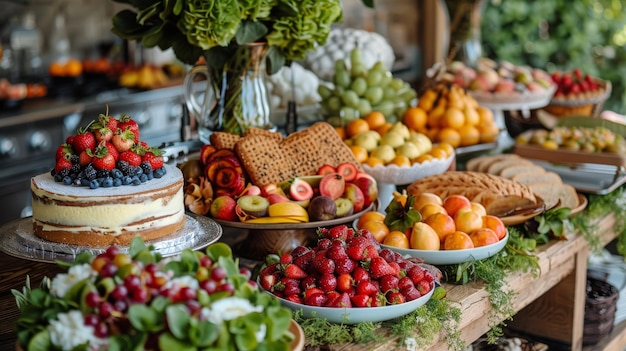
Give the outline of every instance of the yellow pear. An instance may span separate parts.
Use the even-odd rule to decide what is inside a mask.
[[[440,250],[440,240],[439,236],[432,227],[427,224],[423,222],[415,222],[413,225],[411,234],[410,239],[410,248],[420,250]]]

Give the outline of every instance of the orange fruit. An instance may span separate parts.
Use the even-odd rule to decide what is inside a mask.
[[[480,125],[484,125],[488,123],[493,123],[494,121],[494,117],[493,112],[489,108],[482,106],[478,106],[476,109],[477,114],[478,112],[479,118],[479,123]]]
[[[427,90],[423,95],[419,97],[418,102],[418,107],[419,107],[425,111],[430,111],[432,108],[437,98],[438,93],[433,90]]]
[[[430,161],[431,161],[435,158],[431,155],[427,154],[424,154],[419,156],[413,161],[417,163],[422,163]]]
[[[456,227],[455,222],[453,218],[447,214],[443,213],[436,213],[426,218],[423,222],[429,225],[438,235],[442,242],[446,236],[456,231]]]
[[[359,163],[361,163],[365,162],[368,158],[368,154],[367,150],[363,147],[358,145],[351,145],[350,148],[354,156]]]
[[[389,122],[387,122],[382,125],[378,127],[375,129],[380,135],[384,135],[386,133],[392,128],[393,124]]]
[[[464,125],[458,130],[460,137],[460,146],[468,146],[478,144],[480,140],[480,134],[479,130],[475,127],[471,125]]]
[[[385,214],[382,213],[377,211],[371,211],[365,213],[361,216],[357,222],[357,228],[360,229],[362,224],[369,221],[374,221],[383,222],[385,218]]]
[[[64,65],[58,62],[52,62],[49,66],[49,75],[55,77],[59,77],[64,75]]]
[[[378,111],[372,111],[363,117],[364,120],[368,123],[369,127],[370,130],[374,130],[379,127],[385,124],[386,120],[385,115]]]
[[[408,249],[409,247],[409,241],[407,237],[403,232],[399,231],[390,231],[385,237],[382,243],[385,245],[391,246],[399,248]]]
[[[460,231],[456,231],[446,236],[444,240],[443,247],[446,250],[454,250],[469,249],[474,248],[473,242],[469,235]]]
[[[483,226],[483,219],[481,214],[469,208],[465,209],[461,209],[454,215],[454,219],[455,225],[457,230],[467,233],[471,233],[482,228]]]
[[[407,157],[403,155],[397,155],[388,163],[390,164],[394,164],[400,167],[410,167],[411,165],[411,160]]]
[[[368,157],[363,163],[373,168],[377,166],[378,165],[384,166],[385,164],[382,160],[376,157],[372,156],[370,157]]]
[[[456,147],[460,146],[461,138],[461,137],[458,131],[454,129],[450,128],[442,128],[438,133],[435,139],[439,142],[444,142],[449,144],[456,148]]]
[[[344,128],[345,127],[336,127],[334,128],[337,133],[341,138],[341,140],[345,140],[347,139],[346,132]]]
[[[448,157],[452,155],[455,151],[454,147],[451,144],[443,142],[434,146],[434,148],[441,149],[443,149]]]
[[[427,113],[420,107],[411,107],[406,110],[403,116],[403,123],[413,130],[423,130],[426,126],[428,119]]]
[[[375,221],[371,220],[363,223],[362,224],[359,229],[366,230],[370,232],[373,236],[379,243],[383,241],[385,237],[390,231],[386,224],[381,221]]]
[[[465,116],[465,125],[470,125],[475,126],[479,125],[480,121],[480,117],[478,113],[475,108],[471,107],[466,107],[463,112],[464,112]]]
[[[496,124],[496,123],[492,121],[493,122],[482,124],[478,127],[480,134],[480,143],[489,143],[494,141],[498,138],[500,131],[500,130]]]
[[[444,113],[441,118],[441,126],[459,130],[465,123],[465,116],[462,110],[458,108],[454,107],[449,107]]]
[[[443,116],[446,110],[445,106],[443,105],[439,105],[436,107],[428,113],[427,120],[427,125],[432,128],[436,128],[441,127],[441,124]]]
[[[71,59],[65,64],[64,69],[65,75],[70,77],[74,77],[79,76],[82,72],[83,69],[82,64],[79,60]]]
[[[346,130],[346,136],[350,138],[356,135],[370,130],[368,123],[365,120],[360,118],[356,118],[348,122],[345,128]]]
[[[446,159],[449,157],[448,153],[444,150],[440,148],[433,148],[428,154],[434,158],[439,159]]]
[[[475,231],[470,234],[470,237],[474,245],[474,247],[478,247],[485,246],[497,243],[499,240],[497,235],[492,229],[486,228],[482,228]]]

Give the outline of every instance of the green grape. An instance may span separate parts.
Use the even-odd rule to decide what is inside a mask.
[[[376,105],[373,109],[380,112],[387,117],[392,115],[394,111],[394,105],[392,101],[390,100],[385,100],[380,103],[381,104]]]
[[[339,59],[335,61],[335,75],[340,72],[348,72],[348,69],[346,63],[344,59]]]
[[[415,99],[417,99],[417,93],[414,89],[410,88],[399,94],[402,99],[403,100],[408,103]]]
[[[393,76],[391,72],[386,71],[383,75],[382,80],[381,78],[380,86],[385,87],[390,85],[393,79]]]
[[[370,73],[375,71],[376,72],[384,73],[388,72],[384,66],[385,65],[381,62],[383,61],[377,61],[370,69]]]
[[[327,99],[333,95],[333,92],[328,86],[321,84],[318,87],[318,93],[323,101]]]
[[[362,97],[359,101],[357,109],[359,113],[360,116],[364,116],[368,114],[372,111],[372,106],[368,100],[363,98]]]
[[[367,71],[366,66],[362,63],[356,63],[351,66],[350,72],[352,77],[364,77],[367,75]]]
[[[396,95],[396,91],[391,86],[387,86],[383,88],[383,100],[389,100],[395,97]]]
[[[346,122],[359,118],[359,112],[355,109],[347,106],[343,106],[340,111],[340,117],[344,120],[342,121]]]
[[[367,75],[367,82],[368,86],[372,87],[375,86],[380,86],[383,81],[385,74],[385,72],[383,72],[375,70],[370,70]]]
[[[362,77],[358,77],[354,79],[350,85],[350,89],[356,92],[358,96],[363,96],[365,93],[368,86],[366,79]]]
[[[398,78],[392,78],[391,85],[392,88],[396,91],[398,91],[404,88],[406,83],[402,79]]]
[[[383,88],[379,86],[371,86],[369,87],[368,87],[364,94],[364,96],[372,105],[376,105],[377,104],[382,100],[384,92]]]
[[[341,117],[334,115],[326,118],[326,121],[334,127],[340,127],[344,125],[344,121]]]
[[[341,100],[345,106],[347,106],[353,108],[357,108],[359,103],[359,97],[357,93],[355,91],[351,90],[346,90],[341,96]]]
[[[336,86],[340,86],[345,88],[349,87],[350,84],[352,79],[349,71],[345,70],[346,71],[340,71],[336,72],[333,78],[333,82]]]
[[[327,110],[330,114],[338,114],[343,104],[339,96],[331,96],[326,100],[326,104]]]
[[[403,100],[400,98],[399,98],[393,101],[394,110],[393,108],[393,114],[395,114],[397,116],[401,116],[406,112],[407,108],[407,103]]]
[[[359,48],[357,47],[356,47],[350,51],[350,58],[351,66],[357,65],[359,64],[363,64],[361,52]]]

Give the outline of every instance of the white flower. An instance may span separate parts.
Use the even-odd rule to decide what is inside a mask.
[[[265,339],[266,335],[266,332],[267,328],[265,324],[261,324],[260,327],[260,328],[255,334],[257,342],[261,342]]]
[[[217,325],[221,325],[225,321],[231,320],[248,314],[254,312],[263,312],[263,306],[255,306],[251,304],[251,302],[246,299],[238,297],[227,297],[219,300],[213,303],[208,311],[203,311],[203,317],[207,317],[207,320]]]
[[[99,347],[106,345],[106,341],[96,337],[92,326],[85,325],[83,316],[81,312],[77,310],[73,310],[66,313],[59,313],[56,320],[51,321],[47,328],[50,335],[51,343],[59,347],[64,351],[68,351],[79,345],[89,342],[90,350],[98,350],[103,348]]]
[[[88,278],[95,279],[97,272],[92,269],[91,265],[87,264],[80,265],[75,265],[69,268],[68,273],[59,274],[52,279],[51,286],[51,293],[56,296],[61,298],[65,297],[66,293],[77,283],[83,280]]]
[[[416,351],[417,349],[417,342],[415,338],[406,338],[404,341],[407,351]]]
[[[188,287],[195,290],[199,290],[199,283],[194,277],[188,276],[183,276],[181,277],[175,278],[167,282],[161,289],[169,290],[172,294],[176,294],[180,289],[184,287]],[[156,276],[161,272],[158,272],[154,275]]]

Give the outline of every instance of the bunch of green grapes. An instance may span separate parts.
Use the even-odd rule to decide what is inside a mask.
[[[416,103],[417,93],[408,83],[399,78],[394,78],[391,72],[385,69],[381,61],[376,62],[371,68],[367,69],[361,58],[361,51],[356,47],[350,53],[350,68],[343,59],[335,60],[335,71],[333,77],[334,88],[321,84],[318,88],[318,92],[321,98],[321,105],[327,121],[335,126],[343,126],[350,120],[364,116],[373,111],[378,111],[384,114],[387,120],[392,123],[400,120],[405,111]]]

